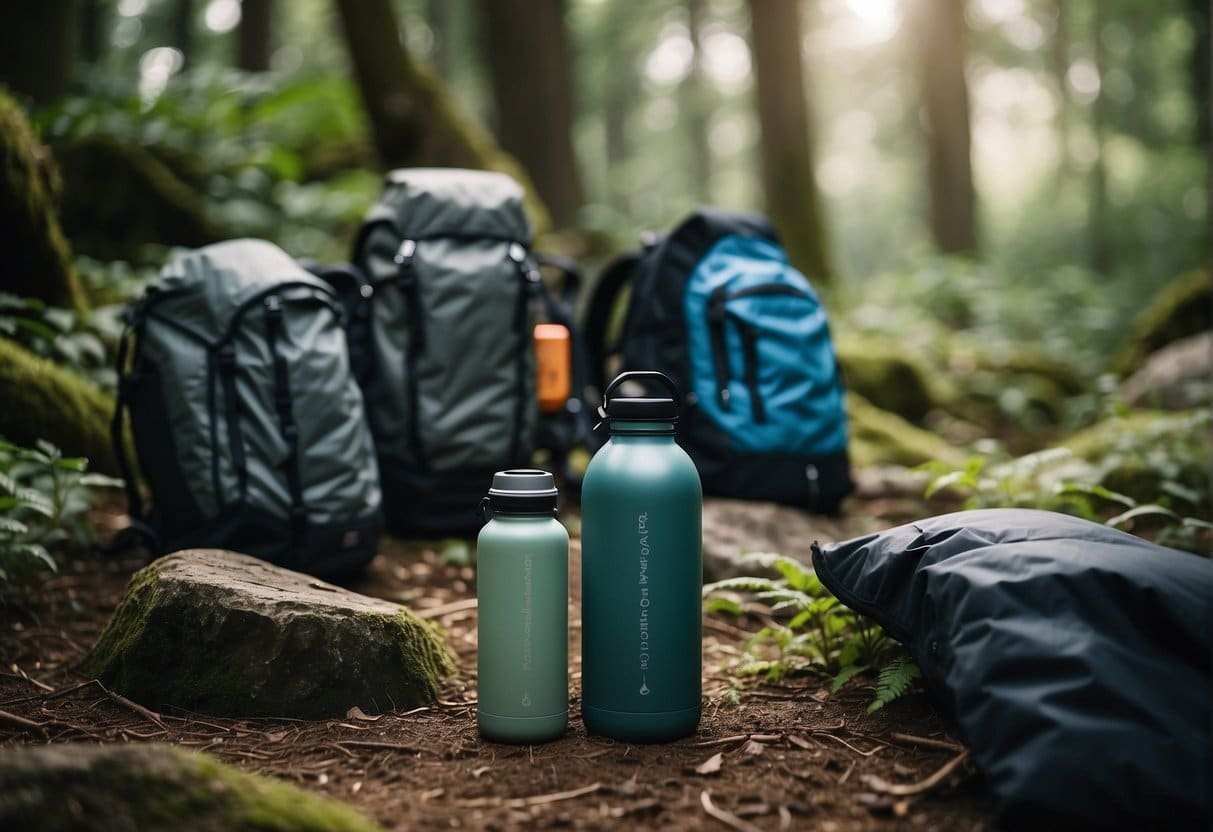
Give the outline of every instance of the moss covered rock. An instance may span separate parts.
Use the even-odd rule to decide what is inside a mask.
[[[871,336],[839,336],[836,340],[838,359],[843,369],[848,390],[855,391],[878,408],[894,413],[911,422],[920,423],[926,415],[937,403],[937,396],[933,388],[929,369],[895,341]]]
[[[186,550],[160,558],[134,575],[122,600],[84,664],[86,671],[130,698],[153,707],[164,704],[220,715],[293,717],[311,719],[340,716],[356,705],[369,714],[430,704],[437,695],[440,680],[454,670],[454,659],[439,630],[396,604],[366,597],[244,555],[216,550]]]
[[[85,832],[127,829],[149,832],[224,832],[228,830],[359,832],[373,832],[381,827],[345,805],[304,791],[285,782],[240,771],[203,754],[156,744],[98,746],[79,743],[0,750],[0,829]]]
[[[62,223],[77,252],[104,260],[139,261],[142,248],[149,243],[198,247],[224,238],[224,232],[205,215],[200,196],[167,165],[145,148],[120,142],[110,136],[88,136],[57,146],[55,152],[63,174]]]
[[[847,404],[850,432],[850,453],[853,464],[858,468],[882,464],[912,466],[934,460],[956,465],[962,465],[967,455],[935,434],[915,426],[896,414],[880,409],[854,391],[848,391]]]
[[[1213,455],[1213,421],[1207,408],[1175,412],[1141,410],[1107,418],[1071,436],[1063,445],[1077,457],[1090,463],[1100,484],[1111,490],[1128,496],[1141,503],[1153,502],[1164,496],[1164,484],[1173,483],[1202,496],[1210,493],[1210,459]],[[1182,511],[1194,511],[1202,515],[1209,509],[1207,496],[1198,500],[1199,505],[1175,504]]]
[[[4,404],[0,409],[0,435],[20,445],[31,446],[40,438],[48,440],[70,456],[82,456],[88,459],[92,470],[114,475],[119,474],[110,439],[109,424],[114,408],[113,399],[79,375],[33,354],[14,342],[0,338],[0,399]]]
[[[1135,319],[1129,339],[1114,366],[1120,375],[1128,375],[1142,366],[1147,357],[1172,342],[1213,329],[1213,277],[1207,268],[1191,272],[1173,281],[1161,290]]]
[[[4,266],[0,273],[0,291],[20,296],[40,299],[53,306],[70,308],[84,315],[87,309],[87,299],[72,262],[71,251],[59,223],[55,203],[58,174],[49,153],[36,137],[22,107],[0,86],[0,224],[6,244]],[[108,191],[108,187],[93,193],[94,198]]]

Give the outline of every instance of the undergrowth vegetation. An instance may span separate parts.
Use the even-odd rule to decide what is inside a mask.
[[[747,640],[738,659],[725,670],[742,678],[761,678],[773,682],[795,675],[812,675],[830,681],[833,692],[861,674],[877,674],[874,698],[868,711],[876,711],[912,688],[913,680],[920,675],[917,665],[902,646],[885,634],[879,624],[842,604],[822,584],[810,567],[778,554],[761,553],[749,555],[747,560],[759,570],[775,570],[780,577],[737,577],[706,584],[703,589],[705,612],[736,617],[751,616],[763,622],[762,627]]]
[[[9,594],[31,575],[41,571],[56,572],[58,566],[52,552],[85,546],[93,541],[93,531],[85,518],[96,489],[121,486],[121,482],[111,477],[87,471],[87,460],[77,457],[66,457],[53,445],[40,439],[33,448],[21,447],[0,438],[0,597]]]

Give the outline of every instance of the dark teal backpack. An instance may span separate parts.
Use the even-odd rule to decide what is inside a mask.
[[[534,452],[543,446],[559,455],[582,438],[585,423],[578,380],[563,412],[541,415],[537,403],[534,325],[542,319],[574,330],[571,311],[576,282],[570,263],[552,261],[555,268],[566,272],[565,291],[558,296],[540,279],[541,260],[531,250],[531,227],[523,207],[523,189],[506,174],[474,170],[420,168],[391,171],[379,200],[369,209],[354,246],[353,267],[367,278],[372,295],[368,355],[372,369],[363,386],[378,456],[388,529],[409,536],[473,534],[482,523],[477,508],[496,471],[531,466]]]
[[[155,554],[193,547],[226,548],[250,554],[286,567],[323,576],[339,576],[361,567],[375,554],[382,522],[379,476],[361,393],[351,372],[341,306],[331,286],[308,273],[272,243],[248,239],[220,243],[175,257],[128,312],[128,328],[118,355],[120,385],[112,437],[126,480],[130,515]],[[151,492],[151,506],[145,506],[126,451],[124,424],[128,412],[140,469]]]
[[[706,495],[784,502],[820,513],[836,513],[840,500],[852,490],[843,385],[824,308],[806,278],[791,267],[771,225],[761,216],[700,209],[666,235],[651,240],[643,250],[621,256],[602,274],[589,305],[585,327],[592,387],[601,392],[608,374],[629,370],[657,370],[669,376],[684,393],[685,406],[678,427],[679,442],[697,463]],[[631,289],[621,334],[615,343],[607,344],[608,321],[623,287]]]

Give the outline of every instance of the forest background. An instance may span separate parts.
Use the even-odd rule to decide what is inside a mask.
[[[123,310],[173,248],[238,236],[268,237],[298,258],[345,260],[356,227],[391,166],[453,165],[504,169],[525,183],[540,246],[580,258],[590,275],[647,229],[667,229],[699,203],[769,213],[798,265],[823,293],[852,394],[853,456],[858,465],[930,463],[973,503],[1036,504],[1101,517],[1149,505],[1178,517],[1208,518],[1209,379],[1186,378],[1179,411],[1128,420],[1128,405],[1154,407],[1162,395],[1126,397],[1122,385],[1154,349],[1209,328],[1209,4],[1192,0],[815,0],[336,0],[54,0],[0,11],[0,79],[10,91],[6,119],[29,118],[33,164],[45,164],[45,183],[12,186],[47,203],[42,220],[64,231],[45,262],[9,271],[0,321],[5,336],[86,376],[100,392],[84,409],[103,414],[116,380],[111,365]],[[13,407],[0,432],[24,447],[46,438],[112,472],[104,433]],[[1064,442],[1068,450],[1016,468],[1005,465]],[[1075,440],[1112,416],[1115,428]],[[1088,489],[1075,505],[1075,478]]]

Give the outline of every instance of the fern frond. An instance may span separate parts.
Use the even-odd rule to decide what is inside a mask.
[[[908,691],[914,679],[921,677],[921,672],[915,661],[907,654],[900,654],[892,659],[879,673],[874,701],[868,706],[868,712],[872,713],[882,708]]]

